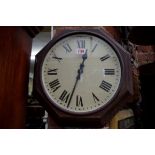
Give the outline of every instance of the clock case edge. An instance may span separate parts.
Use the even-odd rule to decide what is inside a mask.
[[[131,60],[130,62],[131,57],[129,53],[118,43],[105,32],[102,31],[97,29],[80,29],[78,30],[65,30],[61,33],[57,35],[39,52],[36,56],[34,72],[33,93],[34,95],[38,100],[45,108],[60,126],[64,126],[94,128],[100,128],[104,126],[117,112],[128,104],[133,95],[132,75],[131,64]],[[65,112],[58,108],[53,104],[52,104],[46,96],[43,90],[41,83],[41,69],[44,57],[51,47],[60,40],[68,36],[81,33],[92,35],[93,35],[100,38],[105,40],[106,42],[112,46],[118,56],[120,60],[122,71],[122,75],[119,88],[116,92],[110,103],[106,104],[104,107],[93,113],[87,114],[78,115]]]

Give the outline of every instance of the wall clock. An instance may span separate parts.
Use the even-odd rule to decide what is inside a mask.
[[[116,42],[105,33],[98,30],[88,30],[70,30],[58,35],[43,48],[36,57],[34,80],[34,94],[47,110],[62,126],[89,127],[102,127],[117,111],[125,102],[126,99],[132,95],[132,88],[130,60],[130,55]]]

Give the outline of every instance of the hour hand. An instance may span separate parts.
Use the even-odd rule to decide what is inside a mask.
[[[85,54],[82,55],[82,58],[84,62],[87,58],[87,49],[85,53]]]
[[[84,62],[87,58],[87,52],[86,50],[85,54],[82,55],[82,59],[83,59],[82,63],[80,65],[80,69],[79,67],[78,72],[77,79],[80,79],[80,76],[83,72],[84,66]]]
[[[84,63],[84,62],[87,58],[87,52],[86,50],[85,54],[82,55],[82,59],[83,59],[82,63],[81,63],[77,72],[77,75],[75,83],[72,91],[71,94],[67,107],[69,107],[71,101],[76,87],[78,82],[80,79],[81,74],[83,73]]]

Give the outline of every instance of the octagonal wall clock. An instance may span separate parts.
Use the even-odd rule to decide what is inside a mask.
[[[63,126],[93,128],[103,127],[108,120],[123,106],[127,103],[127,101],[132,95],[132,82],[130,58],[130,54],[126,51],[114,40],[105,33],[99,30],[89,29],[84,30],[67,30],[55,37],[38,53],[36,57],[34,79],[34,94],[54,119]]]

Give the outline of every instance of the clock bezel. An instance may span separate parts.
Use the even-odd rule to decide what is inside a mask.
[[[59,110],[65,113],[73,115],[88,115],[102,111],[106,107],[111,103],[114,101],[114,100],[118,95],[120,91],[122,84],[123,77],[124,73],[124,64],[122,60],[122,57],[120,53],[118,48],[117,47],[113,42],[113,41],[105,36],[100,32],[100,33],[97,31],[93,29],[94,30],[71,30],[66,32],[59,36],[58,36],[52,40],[37,54],[37,58],[36,60],[37,66],[35,70],[38,70],[37,73],[35,72],[37,79],[39,80],[40,88],[43,94],[43,98],[46,98],[46,103],[45,101],[46,107],[54,108],[53,107],[53,106]],[[75,35],[79,34],[92,35],[101,39],[104,41],[113,49],[117,56],[118,57],[121,69],[121,76],[118,88],[112,98],[105,104],[98,108],[91,111],[81,112],[72,111],[65,109],[64,108],[57,105],[48,95],[43,85],[42,76],[42,68],[44,60],[46,56],[49,51],[56,43],[65,38],[69,36]],[[38,63],[38,57],[41,57],[41,61],[40,59]],[[39,75],[38,73],[39,70]]]

